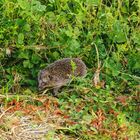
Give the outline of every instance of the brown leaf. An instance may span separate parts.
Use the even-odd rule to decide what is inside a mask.
[[[126,104],[127,106],[127,102],[126,102],[128,98],[127,96],[122,96],[124,95],[116,97],[116,100],[121,103],[121,104],[125,106]]]
[[[54,114],[57,115],[63,115],[63,112],[60,110],[58,109],[54,111]]]

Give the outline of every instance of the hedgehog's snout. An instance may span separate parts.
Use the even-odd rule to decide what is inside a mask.
[[[40,90],[44,89],[45,85],[45,83],[41,81],[40,81],[38,85],[38,89]]]

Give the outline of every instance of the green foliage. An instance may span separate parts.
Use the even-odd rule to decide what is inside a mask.
[[[14,63],[21,68],[19,73],[28,73],[25,75],[30,75],[25,78],[23,74],[24,79],[22,82],[24,85],[24,80],[34,80],[37,74],[34,70],[38,71],[43,66],[51,61],[53,61],[62,57],[81,56],[89,68],[93,67],[97,67],[96,51],[92,43],[94,42],[98,48],[100,60],[103,66],[102,72],[108,85],[117,75],[117,80],[121,79],[120,73],[126,73],[139,76],[139,43],[140,45],[139,36],[139,27],[138,29],[139,18],[137,15],[139,8],[136,1],[129,7],[128,1],[113,2],[103,1],[81,1],[77,0],[65,1],[43,1],[34,0],[30,1],[16,0],[10,1],[4,0],[0,2],[1,8],[0,36],[1,48],[0,57],[1,55],[1,65],[8,68],[12,62],[19,60],[19,61]],[[44,50],[39,46],[41,45],[46,46]],[[3,80],[1,84],[3,85]]]
[[[93,109],[100,108],[104,110],[108,110],[108,103],[106,106],[104,99],[111,102],[113,108],[123,111],[117,118],[118,125],[128,121],[127,118],[131,121],[139,123],[139,114],[136,110],[137,105],[128,107],[128,109],[122,109],[119,105],[113,104],[114,98],[110,95],[111,93],[115,96],[122,94],[130,95],[132,97],[130,103],[134,103],[139,104],[133,98],[135,95],[135,91],[139,91],[140,77],[140,30],[139,26],[140,22],[140,2],[137,0],[133,1],[123,0],[102,0],[44,0],[1,0],[0,3],[0,75],[0,89],[2,89],[2,94],[6,94],[9,92],[18,93],[22,93],[24,88],[30,88],[30,90],[37,91],[37,77],[38,71],[55,60],[66,57],[80,57],[86,64],[90,72],[92,68],[92,73],[89,72],[87,78],[91,79],[98,66],[98,58],[101,63],[100,79],[105,81],[105,90],[91,88],[90,81],[86,86],[99,92],[99,96],[94,96],[93,99],[99,106],[94,105]],[[84,121],[88,120],[92,116],[85,114],[80,114],[79,112],[78,116],[73,116],[73,118],[83,116]],[[69,100],[73,102],[79,97],[72,95]],[[97,56],[97,52],[95,44],[99,53],[99,59]],[[72,128],[74,131],[81,128]],[[72,63],[73,70],[76,66]],[[88,109],[89,105],[84,109]],[[128,114],[125,117],[124,113]],[[94,95],[88,95],[92,97]]]

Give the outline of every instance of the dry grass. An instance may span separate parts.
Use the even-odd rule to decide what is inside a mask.
[[[69,140],[73,140],[77,139],[60,133],[58,134],[54,132],[68,128],[66,128],[62,126],[65,122],[67,118],[64,118],[63,115],[64,115],[58,108],[57,100],[53,98],[48,98],[43,96],[35,100],[41,101],[40,102],[44,105],[38,106],[30,104],[27,104],[27,99],[26,101],[22,100],[23,101],[18,102],[14,100],[8,103],[6,107],[2,106],[0,109],[0,140],[41,140],[52,139],[56,140],[65,139]],[[2,99],[1,102],[2,104]]]
[[[95,103],[95,101],[87,96],[80,98],[75,97],[73,101],[72,99],[73,95],[69,100],[59,99],[50,96],[44,95],[38,95],[34,94],[33,96],[19,95],[18,96],[12,95],[4,96],[6,95],[0,95],[0,140],[76,140],[99,139],[107,139],[118,140],[116,139],[129,140],[127,139],[133,140],[138,139],[140,135],[139,130],[140,126],[136,123],[131,123],[127,121],[121,111],[109,110],[109,112],[105,112],[104,110],[100,108],[96,111],[93,110],[92,107]],[[118,100],[113,100],[111,106],[115,102],[122,103],[122,106],[127,106],[126,99],[122,96],[116,99]],[[118,120],[118,116],[120,119],[122,120]]]

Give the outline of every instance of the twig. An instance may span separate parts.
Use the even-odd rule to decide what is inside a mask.
[[[100,63],[99,56],[99,52],[97,46],[93,41],[91,45],[95,44],[94,45],[96,50],[97,58],[97,68],[100,69]]]
[[[11,106],[3,112],[0,116],[0,119],[4,116],[6,112],[12,108],[14,107],[12,106]]]
[[[100,64],[101,66],[99,58],[99,52],[97,47],[95,43],[93,41],[92,44],[94,44],[96,50],[97,58],[97,68],[94,75],[92,80],[93,80],[95,87],[100,83],[100,69],[101,71]]]

